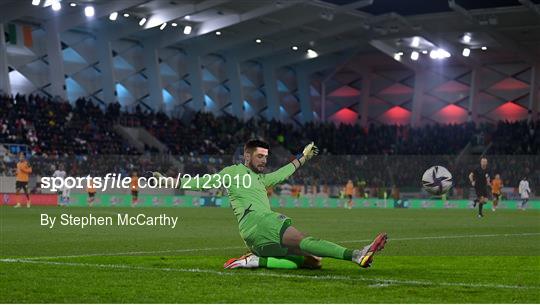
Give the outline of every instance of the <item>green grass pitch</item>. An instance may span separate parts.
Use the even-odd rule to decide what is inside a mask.
[[[126,303],[208,303],[213,302],[236,303],[452,303],[540,303],[540,211],[499,210],[495,212],[486,211],[486,218],[477,219],[473,210],[309,209],[283,209],[279,211],[292,218],[295,226],[308,234],[340,243],[349,247],[362,247],[381,230],[389,233],[389,241],[384,251],[376,256],[372,268],[362,269],[350,262],[323,258],[323,270],[223,270],[222,265],[228,258],[242,255],[245,249],[238,233],[236,221],[229,208],[76,208],[38,207],[15,209],[3,205],[0,209],[0,303]],[[155,215],[162,213],[181,217],[175,230],[165,227],[93,227],[81,228],[56,226],[52,229],[41,227],[39,221],[41,212],[56,216],[64,213],[87,216],[90,212],[95,215],[110,216],[117,212],[140,213]]]

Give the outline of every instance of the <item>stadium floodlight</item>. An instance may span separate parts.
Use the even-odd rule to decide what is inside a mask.
[[[54,11],[58,11],[62,8],[61,3],[57,0],[55,2],[54,0],[51,6],[52,10]]]
[[[467,34],[464,34],[462,40],[463,38],[463,42],[468,43],[470,43],[472,38],[470,34],[469,33],[465,33]]]
[[[482,50],[484,51],[488,49],[487,48],[486,46],[482,46],[481,49]]]
[[[176,27],[179,25],[175,22],[174,22],[170,24],[172,25],[170,26]]]
[[[190,20],[191,18],[191,16],[189,15],[187,15],[183,18],[186,20]]]
[[[255,42],[259,44],[263,42],[262,41],[261,39],[256,39]]]
[[[297,51],[298,50],[298,46],[292,46],[292,50]]]
[[[78,5],[76,3],[72,2],[70,4],[71,7],[75,7]]]
[[[396,61],[400,61],[401,60],[401,56],[403,55],[400,54],[401,52],[397,53],[395,53],[393,57]]]
[[[410,58],[414,61],[418,60],[419,57],[419,53],[417,51],[413,51],[411,54]]]
[[[32,0],[32,5],[34,6],[38,6],[40,4],[40,0]]]
[[[220,31],[216,31],[215,33],[218,37],[219,36],[222,34]]]
[[[428,50],[422,50],[422,52],[421,50],[422,54],[428,54]]]
[[[318,57],[318,53],[315,51],[311,49],[309,49],[308,48],[307,53],[308,58],[314,58]]]
[[[84,13],[86,17],[93,17],[95,14],[95,10],[93,6],[86,6],[84,10]]]
[[[449,52],[441,48],[437,49],[430,52],[430,58],[435,59],[442,59],[450,57],[451,55]]]
[[[420,43],[420,38],[416,36],[414,37],[413,37],[412,41],[411,46],[416,48],[419,47]]]
[[[188,25],[189,26],[185,26],[184,29],[183,33],[186,35],[187,35],[191,34],[192,30],[192,27]]]
[[[167,25],[166,21],[165,23],[161,24],[160,28],[158,29],[163,30],[164,30]]]
[[[147,20],[144,16],[139,22],[139,26],[143,26],[146,22]]]
[[[123,17],[127,17],[126,18],[130,16],[129,13],[125,13],[124,12]]]
[[[110,14],[109,17],[110,20],[113,21],[117,20],[118,14],[118,12],[114,12]]]
[[[468,48],[464,48],[462,52],[462,54],[464,57],[468,57],[470,55],[470,51],[472,51]]]

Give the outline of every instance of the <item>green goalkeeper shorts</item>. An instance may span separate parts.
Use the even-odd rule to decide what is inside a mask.
[[[284,215],[273,212],[251,212],[241,224],[240,229],[240,233],[245,242],[246,246],[255,254],[262,257],[277,257],[286,256],[288,252],[288,249],[282,246],[281,243],[282,237],[286,229],[292,224],[292,220]]]

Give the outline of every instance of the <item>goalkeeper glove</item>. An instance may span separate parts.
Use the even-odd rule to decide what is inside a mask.
[[[159,179],[161,177],[165,177],[164,175],[157,171],[147,171],[145,176],[153,177]]]
[[[158,179],[158,181],[161,181],[160,179],[167,179],[168,177],[157,171],[148,171],[146,172],[150,179],[151,177]],[[168,180],[165,180],[165,187],[167,188],[169,187],[169,183]],[[181,179],[178,178],[179,182],[179,189],[182,186]],[[158,184],[161,188],[161,182]],[[174,181],[172,184],[174,185]]]
[[[302,153],[298,156],[297,157],[298,162],[301,163],[298,165],[303,165],[305,162],[309,160],[314,156],[318,154],[318,148],[313,144],[315,143],[311,142],[305,147]]]
[[[303,153],[302,153],[306,160],[306,161],[311,159],[314,156],[318,154],[318,149],[314,144],[314,142],[312,142],[309,144],[304,148]]]

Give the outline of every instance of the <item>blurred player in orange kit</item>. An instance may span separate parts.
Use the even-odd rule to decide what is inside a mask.
[[[495,211],[497,207],[501,197],[501,190],[503,186],[502,181],[499,174],[496,174],[494,179],[491,182],[491,184],[493,199],[492,211]]]
[[[32,173],[32,169],[29,164],[25,157],[25,153],[20,151],[19,156],[19,161],[16,166],[16,198],[17,202],[14,207],[17,208],[21,207],[19,199],[20,190],[23,189],[27,199],[27,208],[30,208],[31,204],[28,188],[29,175]]]
[[[138,180],[139,180],[137,171],[134,171],[131,177],[131,182],[130,186],[132,198],[132,207],[136,206],[138,203]]]
[[[352,209],[353,205],[353,199],[352,201],[354,190],[354,185],[352,181],[353,180],[348,180],[348,181],[345,187],[345,195],[348,201],[347,202],[348,208],[351,209]]]
[[[91,180],[90,178],[90,182],[87,189],[88,195],[88,197],[87,202],[90,207],[92,207],[95,201],[95,197],[96,191],[95,185],[92,178]]]

